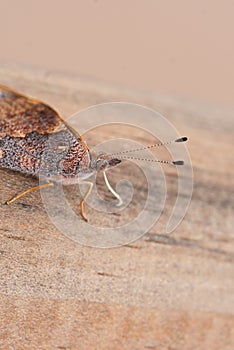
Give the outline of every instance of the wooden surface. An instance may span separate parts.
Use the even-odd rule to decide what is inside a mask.
[[[2,65],[0,69],[0,82],[45,101],[55,107],[65,118],[80,109],[96,103],[119,100],[139,103],[156,109],[168,118],[183,135],[188,135],[190,140],[188,147],[193,162],[194,178],[194,191],[190,208],[181,225],[170,235],[165,235],[162,223],[154,227],[142,238],[129,245],[113,249],[102,249],[85,247],[73,242],[55,228],[50,221],[42,203],[39,193],[33,193],[10,207],[0,206],[1,223],[0,228],[1,247],[0,254],[0,349],[185,349],[234,349],[234,228],[233,208],[234,163],[232,154],[233,132],[233,111],[222,108],[216,108],[192,101],[185,101],[163,96],[158,96],[107,86],[98,82],[78,77],[72,77],[23,67]],[[36,184],[36,180],[0,169],[0,199],[2,203],[17,192]],[[117,173],[122,174],[119,167]]]

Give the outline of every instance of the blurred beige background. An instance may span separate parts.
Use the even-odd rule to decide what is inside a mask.
[[[162,94],[177,96],[184,98],[193,98],[213,104],[234,107],[234,71],[233,67],[234,57],[234,2],[230,0],[219,1],[215,0],[179,0],[175,1],[159,0],[78,0],[61,1],[51,0],[47,1],[23,0],[19,1],[13,0],[6,1],[0,0],[0,62],[17,62],[44,67],[50,71],[56,70],[78,74],[116,83],[125,86],[138,88]]]
[[[36,180],[0,168],[0,349],[22,349],[27,350],[50,349],[122,349],[234,350],[234,299],[233,272],[234,250],[234,198],[231,194],[234,186],[233,133],[234,83],[234,0],[226,0],[82,0],[0,1],[0,81],[38,98],[53,106],[66,118],[75,112],[93,104],[120,100],[137,102],[157,110],[176,126],[180,133],[189,137],[188,147],[194,169],[194,193],[189,209],[180,226],[170,235],[165,235],[165,224],[172,210],[177,195],[177,173],[165,167],[167,187],[167,199],[163,214],[158,223],[143,238],[117,249],[95,249],[77,244],[59,232],[49,219],[38,192],[34,192],[11,206],[1,205],[10,197],[37,184]],[[129,178],[134,187],[133,203],[119,215],[105,215],[87,207],[87,215],[98,227],[118,225],[130,219],[143,208],[147,193],[145,185],[125,162],[121,167],[117,167],[109,176],[114,187],[120,179]],[[123,132],[117,127],[112,135],[107,127],[96,133],[94,129],[87,143],[91,146]],[[66,186],[66,197],[78,213],[80,198],[78,188]],[[112,199],[102,180],[98,180],[101,196],[107,200]],[[150,138],[144,132],[138,141],[144,144],[151,144]],[[125,128],[123,136],[128,135],[130,128]],[[145,94],[133,89],[151,91]],[[169,154],[163,151],[158,156]],[[42,67],[38,69],[23,66]],[[183,187],[183,196],[187,195]],[[131,87],[125,90],[122,86]]]

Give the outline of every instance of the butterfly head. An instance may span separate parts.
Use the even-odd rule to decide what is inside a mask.
[[[120,159],[111,157],[110,155],[104,153],[100,153],[92,160],[91,167],[97,171],[104,171],[119,164],[121,161]]]

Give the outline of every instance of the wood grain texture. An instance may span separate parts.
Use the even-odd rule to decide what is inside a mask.
[[[106,86],[100,83],[79,77],[71,77],[24,67],[2,65],[0,69],[1,83],[45,101],[57,110],[65,118],[80,109],[93,104],[116,100],[136,102],[156,109],[168,118],[183,135],[188,135],[190,140],[188,146],[194,167],[194,192],[189,210],[180,226],[169,236],[164,234],[165,224],[164,218],[142,238],[131,244],[120,248],[104,250],[86,247],[76,244],[58,231],[51,223],[44,208],[39,193],[34,193],[10,207],[0,206],[1,223],[0,228],[1,247],[0,252],[0,349],[171,349],[234,349],[234,252],[233,217],[234,201],[232,193],[234,183],[232,147],[233,137],[233,111],[213,107],[192,101],[184,101],[163,96],[158,96]],[[0,198],[1,204],[16,193],[36,184],[36,180],[5,170],[0,170]],[[68,188],[67,193],[76,200],[73,190]],[[169,213],[174,202],[169,200],[167,209]],[[173,193],[173,175],[169,175]],[[141,202],[141,197],[136,197],[136,203]],[[104,187],[101,192],[108,197]],[[98,217],[97,221],[102,223],[103,218]],[[117,178],[121,171],[118,167]]]

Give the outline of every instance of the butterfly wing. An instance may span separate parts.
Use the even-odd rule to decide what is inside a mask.
[[[69,129],[76,133],[77,138],[81,140],[81,136],[79,135],[67,125],[55,110],[48,105],[41,101],[31,98],[0,84],[0,139],[6,136],[17,137],[23,137],[32,132],[36,132],[41,135],[50,134],[63,129]]]
[[[74,130],[66,124],[56,111],[45,103],[17,92],[5,86],[0,85],[0,167],[18,171],[26,174],[36,175],[42,166],[42,161],[41,156],[48,144],[49,137],[53,140],[52,144],[53,150],[50,149],[50,159],[56,165],[63,157],[67,162],[66,166],[68,175],[74,173],[74,168],[79,173],[79,168],[77,165],[79,154],[74,154],[74,146],[80,150],[80,155],[83,154],[88,167],[90,160],[88,148],[80,135]],[[44,162],[43,165],[47,170],[48,176],[52,171],[52,175],[56,175],[58,170],[53,169]],[[64,146],[64,140],[66,141]]]

